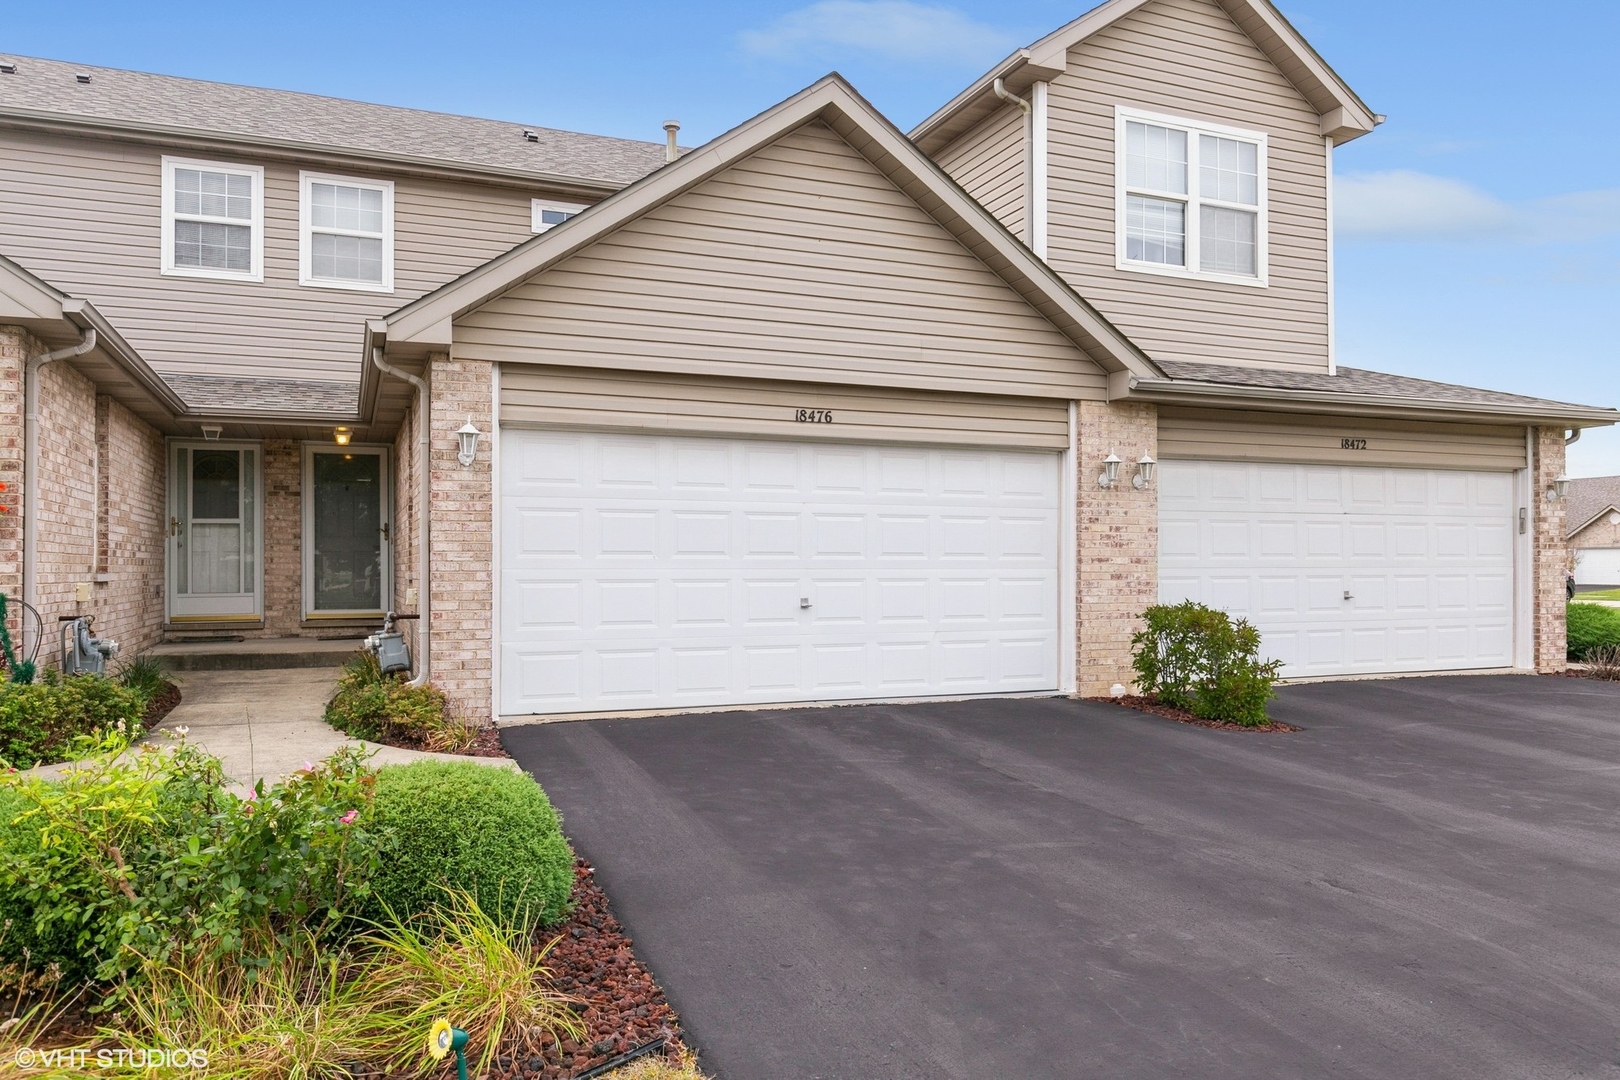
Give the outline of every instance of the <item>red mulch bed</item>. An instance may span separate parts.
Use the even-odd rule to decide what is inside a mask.
[[[510,758],[509,754],[501,743],[498,730],[493,727],[478,728],[473,744],[464,749],[451,752],[462,756],[496,758]],[[368,741],[405,749],[421,751],[428,751],[433,749],[420,740],[401,735],[390,734],[377,737],[368,737]]]
[[[1126,695],[1122,697],[1093,697],[1086,700],[1112,703],[1181,723],[1213,729],[1240,732],[1271,733],[1289,733],[1301,731],[1300,727],[1279,721],[1270,721],[1260,726],[1249,726],[1200,718],[1186,710],[1163,704],[1154,696]]]
[[[182,699],[180,688],[172,682],[166,682],[162,690],[158,691],[149,701],[143,721],[144,729],[150,731],[170,712],[179,705]]]
[[[576,857],[572,913],[564,924],[539,931],[540,942],[561,936],[546,960],[558,990],[580,998],[585,1006],[580,1016],[588,1031],[585,1041],[548,1042],[544,1055],[517,1061],[498,1057],[489,1076],[527,1080],[564,1080],[602,1065],[610,1059],[661,1037],[667,1041],[662,1052],[675,1056],[681,1051],[678,1019],[648,968],[633,955],[632,942],[612,913],[606,895],[595,882],[593,867]]]

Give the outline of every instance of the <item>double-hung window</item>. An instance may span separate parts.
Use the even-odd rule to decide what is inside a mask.
[[[161,272],[166,275],[253,281],[263,281],[263,169],[259,167],[166,157],[162,157],[161,231]]]
[[[533,233],[542,233],[566,221],[587,208],[587,204],[540,199],[531,199],[532,226]]]
[[[1117,265],[1119,269],[1261,286],[1266,285],[1267,267],[1266,135],[1121,108],[1117,110]]]
[[[366,180],[304,172],[300,173],[300,283],[307,286],[387,292],[393,291],[393,184],[388,181]]]

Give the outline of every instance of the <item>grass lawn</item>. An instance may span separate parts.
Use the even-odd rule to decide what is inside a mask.
[[[1620,601],[1620,588],[1595,591],[1578,591],[1574,599],[1575,602],[1592,601]]]

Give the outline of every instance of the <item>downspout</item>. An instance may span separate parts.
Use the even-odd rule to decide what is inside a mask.
[[[1566,436],[1564,440],[1566,447],[1578,441],[1582,434],[1582,429],[1578,428],[1568,429],[1570,433]]]
[[[86,328],[77,344],[29,358],[24,365],[24,496],[22,598],[24,602],[37,608],[36,579],[36,556],[39,492],[38,381],[40,368],[55,361],[82,356],[94,348],[98,339],[95,328]]]
[[[1025,207],[1023,238],[1027,246],[1038,254],[1044,256],[1044,241],[1037,243],[1036,203],[1037,199],[1037,177],[1035,156],[1036,118],[1033,102],[1008,91],[1001,76],[993,81],[992,88],[996,97],[1005,102],[1018,106],[1024,114],[1026,131],[1025,140],[1029,152],[1025,158],[1025,183],[1024,187]]]
[[[418,526],[418,601],[417,674],[407,685],[418,686],[427,685],[430,673],[431,637],[430,524],[431,475],[431,425],[429,389],[425,379],[391,366],[384,361],[382,347],[373,346],[371,359],[378,370],[413,385],[418,390],[419,462]]]

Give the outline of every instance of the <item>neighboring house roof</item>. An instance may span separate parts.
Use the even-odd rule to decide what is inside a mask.
[[[936,152],[1004,103],[993,92],[997,79],[1019,94],[1035,81],[1050,81],[1065,72],[1068,50],[1148,4],[1152,0],[1110,0],[1009,56],[911,131],[910,137],[929,154]],[[1321,131],[1339,144],[1371,131],[1381,120],[1268,0],[1215,0],[1300,92],[1321,117]]]
[[[1245,403],[1302,411],[1315,407],[1328,412],[1386,412],[1391,415],[1461,420],[1477,417],[1486,420],[1559,424],[1571,427],[1602,426],[1620,422],[1620,411],[1341,366],[1335,374],[1305,372],[1174,361],[1159,361],[1167,380],[1133,379],[1129,394],[1143,399],[1233,407]]]
[[[631,221],[687,191],[804,124],[820,120],[833,129],[1006,282],[1106,372],[1155,378],[1162,374],[1145,355],[1046,264],[1010,234],[988,210],[971,198],[841,77],[833,74],[563,223],[371,324],[368,346],[385,339],[391,352],[401,345],[448,347],[451,320],[547,269]]]
[[[618,189],[665,164],[665,144],[600,136],[286,91],[204,81],[28,57],[7,57],[16,72],[0,75],[0,122],[33,126],[103,129],[167,140],[212,139],[283,151],[338,153],[401,165],[437,165],[599,192]]]
[[[358,383],[292,379],[173,374],[164,377],[193,413],[212,416],[239,416],[256,414],[269,416],[328,417],[335,419],[354,419],[357,414]]]
[[[1620,475],[1571,479],[1566,499],[1566,520],[1571,538],[1611,512],[1620,512]]]

